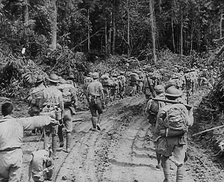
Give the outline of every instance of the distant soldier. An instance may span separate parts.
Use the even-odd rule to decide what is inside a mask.
[[[92,117],[92,119],[91,117],[93,127],[92,130],[95,131],[100,130],[100,125],[99,127],[100,121],[100,117],[103,112],[103,108],[102,103],[103,105],[102,101],[104,100],[104,95],[103,88],[102,84],[98,81],[99,77],[99,73],[95,72],[93,74],[93,82],[90,83],[87,88],[87,96],[90,110]]]
[[[143,71],[141,71],[138,73],[139,79],[138,78],[138,83],[137,88],[138,86],[137,91],[140,95],[141,94],[143,93],[144,80],[145,78]]]
[[[23,155],[22,148],[21,148],[23,143],[22,141],[24,133],[24,130],[31,130],[37,127],[42,127],[53,124],[53,125],[58,123],[53,119],[48,116],[37,116],[25,118],[14,118],[10,115],[13,113],[13,107],[12,103],[8,102],[7,102],[3,104],[2,103],[1,110],[3,117],[0,121],[0,181],[3,182],[5,181],[10,182],[18,182],[21,180],[22,172],[22,161]]]
[[[73,128],[72,125],[72,116],[76,113],[75,109],[76,109],[78,103],[77,94],[77,90],[72,83],[66,82],[61,82],[63,83],[59,83],[58,88],[62,93],[63,100],[64,104],[64,110],[63,125],[60,125],[58,128],[58,132],[61,148],[64,144],[64,140],[63,137],[62,128],[65,127],[66,133],[66,152],[68,152],[70,151],[71,143],[71,133]]]
[[[123,99],[125,94],[126,86],[126,78],[124,74],[126,72],[121,71],[119,77],[118,75],[119,85],[119,92],[120,98],[122,98]]]
[[[170,79],[169,82],[175,83],[174,84],[178,89],[182,89],[183,88],[183,84],[184,84],[182,75],[178,73],[173,73],[173,74]]]
[[[32,116],[39,115],[43,108],[43,101],[44,103],[43,96],[43,91],[46,87],[45,88],[43,77],[40,75],[39,74],[36,80],[35,87],[30,91],[28,99],[29,103],[29,108],[28,112],[30,116]]]
[[[146,108],[146,112],[148,115],[148,119],[150,124],[155,125],[156,121],[156,118],[160,108],[163,108],[161,107],[165,106],[164,102],[156,101],[152,99],[148,99],[150,100],[147,102]],[[165,90],[164,86],[160,85],[158,85],[154,88],[156,96],[155,99],[165,99]]]
[[[134,72],[130,74],[130,83],[131,89],[130,96],[133,96],[137,94],[137,86],[139,78],[138,74]]]
[[[53,73],[48,77],[49,85],[48,87],[44,89],[44,101],[45,101],[43,110],[42,114],[53,113],[54,117],[59,121],[60,125],[63,125],[64,109],[64,103],[62,93],[58,88],[59,78],[56,74]],[[56,152],[56,147],[57,143],[56,136],[58,129],[58,127],[54,127],[52,132],[46,133],[48,140],[51,134],[52,136],[52,149],[54,157],[57,157],[55,156]],[[63,147],[64,144],[63,139],[61,136],[60,131],[58,134],[60,145],[60,147]],[[48,148],[46,145],[45,148],[47,147]]]
[[[93,81],[92,74],[92,72],[90,72],[84,79],[83,90],[84,94],[86,97],[87,99],[87,88],[89,84]]]
[[[106,73],[101,76],[101,81],[103,88],[105,99],[104,104],[105,102],[105,107],[107,106],[110,100],[111,90],[111,89],[113,82],[110,78],[109,73]]]
[[[112,74],[111,77],[112,83],[111,88],[111,92],[110,97],[111,101],[114,101],[117,97],[119,90],[119,82],[117,73],[116,72]]]

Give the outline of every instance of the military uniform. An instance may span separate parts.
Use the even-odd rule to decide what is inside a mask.
[[[143,72],[139,72],[139,77],[138,81],[137,92],[141,94],[143,92],[144,78],[145,77]]]
[[[91,76],[91,72],[89,75],[84,78],[83,91],[87,99],[87,88],[89,84],[93,81],[93,78]]]
[[[124,98],[126,85],[126,77],[124,76],[124,72],[121,72],[121,73],[118,77],[120,87],[119,85],[119,94],[121,98]]]
[[[150,124],[155,125],[156,121],[156,118],[160,108],[164,107],[165,105],[165,103],[164,102],[156,101],[152,99],[149,99],[146,105],[146,112],[148,113],[148,117],[149,123],[152,123]],[[157,85],[155,88],[155,90],[156,94],[155,99],[165,99],[165,93],[164,95],[165,90],[163,86],[161,85]]]
[[[114,101],[117,97],[119,90],[119,81],[116,73],[112,74],[112,75],[111,79],[112,83],[110,87],[111,87],[111,91],[110,94],[111,92],[110,97],[111,101]]]
[[[100,116],[103,112],[102,100],[104,100],[104,98],[103,87],[101,83],[97,80],[99,77],[98,73],[94,73],[93,76],[94,81],[89,84],[87,88],[87,93],[89,105],[90,111],[92,116],[92,120],[93,130],[99,129],[99,124]]]
[[[21,147],[23,143],[23,131],[26,130],[31,130],[37,127],[42,127],[50,124],[54,121],[48,116],[37,116],[25,118],[13,118],[9,115],[7,115],[0,120],[0,181],[17,182],[21,180],[22,159],[23,153]]]
[[[58,89],[57,84],[59,81],[59,79],[57,75],[53,74],[51,74],[48,80],[50,81],[52,85],[44,89],[44,106],[43,111],[41,114],[45,115],[51,113],[53,113],[54,116],[56,120],[58,120],[60,123],[61,128],[63,124],[64,110],[64,104],[63,99],[62,92]],[[56,126],[52,128],[53,130],[51,131],[50,129],[49,131],[45,133],[46,138],[46,143],[45,148],[48,148],[47,143],[48,143],[47,140],[49,140],[51,136],[52,138],[52,149],[54,156],[56,153],[56,142],[57,144],[56,135],[58,130],[58,126]],[[63,142],[62,140],[60,130],[58,134],[60,144],[61,146]]]
[[[77,106],[78,99],[77,98],[77,89],[71,84],[59,84],[58,88],[62,93],[63,100],[64,104],[64,111],[63,124],[65,128],[66,130],[66,151],[68,152],[70,151],[71,139],[71,133],[73,128],[72,123],[72,115],[76,114],[75,113],[75,109]],[[63,145],[63,141],[62,128],[63,127],[62,125],[58,127],[58,132],[61,144]]]
[[[156,126],[156,131],[159,136],[156,141],[156,152],[162,155],[162,164],[165,180],[163,181],[168,182],[172,181],[171,180],[170,169],[170,161],[174,162],[175,163],[177,167],[176,178],[176,182],[183,182],[184,180],[184,164],[186,155],[187,145],[187,132],[188,126],[192,126],[193,124],[193,112],[192,110],[188,111],[186,107],[182,104],[167,104],[167,105],[160,109],[158,114]],[[169,120],[168,119],[169,115],[167,113],[169,108],[177,108],[181,110],[182,112],[181,117],[185,123],[184,126],[185,126],[184,130],[180,129],[174,129],[170,126],[171,124]],[[174,87],[170,86],[166,91],[166,97],[172,98],[175,102],[182,94],[179,90]],[[176,119],[180,119],[180,115],[175,115]],[[181,126],[180,123],[173,123],[179,126]]]
[[[111,88],[113,84],[113,82],[110,78],[108,73],[106,73],[102,75],[101,78],[101,82],[102,84],[105,97],[105,102],[104,100],[105,104],[105,108],[106,107],[110,100],[111,92]]]
[[[137,94],[137,89],[139,77],[137,73],[131,73],[130,76],[130,85],[132,89],[131,90],[130,95],[132,96]]]

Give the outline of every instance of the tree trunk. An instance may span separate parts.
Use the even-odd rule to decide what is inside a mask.
[[[171,22],[172,36],[172,41],[173,47],[173,51],[176,52],[175,38],[174,26],[174,22],[173,18],[171,18]]]
[[[110,15],[110,19],[109,32],[108,45],[108,54],[111,54],[111,50],[112,40],[112,11]]]
[[[174,22],[174,14],[175,16],[174,12],[175,4],[174,0],[172,2],[172,9],[171,22],[172,36],[173,51],[176,52],[175,37]]]
[[[182,9],[181,12],[181,23],[180,27],[181,25],[180,30],[180,55],[182,59],[183,53],[183,18]]]
[[[29,4],[28,0],[24,0],[25,5],[24,8],[24,22],[25,26],[28,26],[29,18],[29,7],[28,9]]]
[[[223,23],[221,22],[223,22],[224,14],[222,13],[221,12],[220,21],[220,38],[222,38],[222,31],[223,33],[222,27]]]
[[[113,16],[113,39],[112,50],[112,54],[115,54],[115,50],[116,40],[116,7],[117,6],[113,5],[113,13],[112,18]]]
[[[52,21],[51,22],[51,44],[50,46],[51,50],[56,50],[57,46],[57,3],[56,5],[57,1],[58,0],[51,0],[51,6],[52,10],[51,17]]]
[[[127,0],[127,41],[128,47],[128,51],[127,55],[128,53],[128,58],[129,58],[131,53],[130,50],[130,15],[129,4],[129,0]]]
[[[150,8],[150,12],[151,26],[151,30],[152,34],[151,32],[152,37],[153,51],[153,62],[155,65],[157,61],[156,52],[156,31],[155,24],[154,9],[154,0],[150,0],[150,4],[149,2]]]
[[[105,20],[105,52],[107,56],[108,54],[108,39],[107,30],[108,32],[107,27],[107,20]]]
[[[90,13],[88,8],[88,13],[87,17],[88,21],[88,36],[87,34],[88,38],[87,44],[89,45],[87,45],[88,53],[90,52],[90,46],[91,42],[90,37]]]
[[[194,24],[192,21],[191,31],[190,40],[191,38],[190,43],[190,55],[192,53],[193,47],[193,42],[194,28]]]

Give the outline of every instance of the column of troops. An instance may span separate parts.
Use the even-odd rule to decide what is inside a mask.
[[[66,80],[53,73],[46,77],[39,75],[36,80],[35,87],[31,89],[27,99],[29,103],[29,112],[30,117],[18,118],[13,118],[13,104],[10,102],[6,102],[1,106],[1,110],[3,117],[0,121],[0,181],[16,182],[21,180],[22,156],[22,141],[24,130],[31,130],[35,133],[39,131],[44,135],[44,145],[43,150],[39,150],[32,153],[32,159],[30,163],[31,168],[29,177],[36,181],[51,180],[53,172],[53,160],[57,158],[56,151],[58,144],[62,149],[65,143],[65,152],[70,152],[72,139],[71,133],[73,128],[72,123],[73,116],[76,112],[78,104],[77,92],[78,88],[73,81],[74,77],[72,75]],[[206,85],[211,88],[215,78],[217,77],[217,72],[215,71],[209,75],[207,70],[200,71],[196,69],[187,70],[175,68],[170,79],[164,78],[164,71],[153,69],[147,65],[142,68],[132,71],[113,70],[108,73],[103,73],[91,72],[84,78],[83,91],[88,102],[92,117],[92,130],[97,131],[101,129],[100,124],[100,117],[104,109],[112,102],[118,99],[122,99],[128,96],[133,96],[137,94],[144,94],[147,101],[146,111],[148,112],[150,122],[155,123],[154,120],[159,112],[158,105],[153,105],[152,98],[160,99],[164,99],[164,91],[166,90],[166,96],[170,99],[174,98],[179,100],[183,99],[196,91],[199,86]],[[167,166],[167,156],[163,160],[163,164]],[[164,173],[169,177],[165,167]],[[160,101],[160,109],[164,106]],[[167,81],[164,88],[164,80]],[[64,136],[62,131],[66,131]]]

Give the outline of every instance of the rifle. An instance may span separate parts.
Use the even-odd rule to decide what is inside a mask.
[[[175,101],[171,100],[167,100],[163,99],[153,98],[153,100],[158,101],[170,103],[175,104],[182,104],[189,110],[194,106],[191,105],[182,103],[182,102]]]
[[[149,89],[153,97],[154,99],[155,97],[155,92],[152,86],[149,82],[148,75],[146,73],[147,84],[148,82]]]
[[[219,126],[208,129],[205,130],[192,135],[192,137],[194,137],[198,135],[200,135],[207,132],[217,129],[223,128],[224,126],[224,125],[220,125],[222,126]]]

